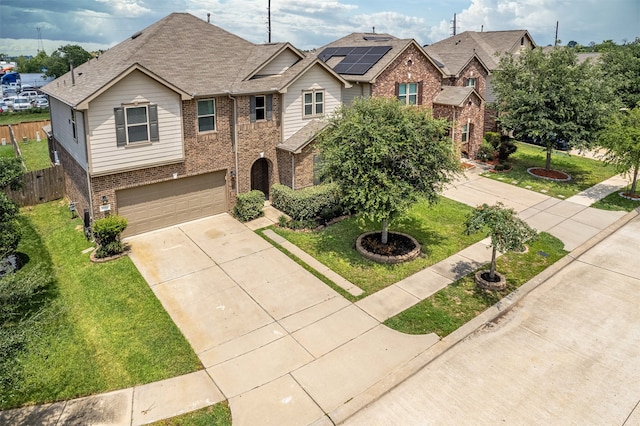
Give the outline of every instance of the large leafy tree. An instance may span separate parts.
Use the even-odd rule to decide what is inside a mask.
[[[631,177],[631,195],[635,195],[637,190],[637,182],[640,169],[640,102],[636,107],[630,110],[624,108],[617,114],[613,116],[611,120],[600,134],[600,144],[606,151],[604,160],[608,163],[613,164],[618,172],[623,173],[630,173]]]
[[[92,55],[80,46],[78,45],[67,45],[62,46],[52,53],[48,65],[45,75],[49,77],[54,77],[56,78],[61,76],[70,70],[70,63],[72,63],[74,67],[78,66],[92,58]]]
[[[421,196],[434,203],[438,193],[460,168],[459,160],[452,144],[446,136],[447,121],[432,119],[430,111],[413,106],[402,105],[395,99],[373,97],[367,99],[359,98],[350,106],[343,105],[331,119],[328,128],[320,135],[319,144],[323,157],[323,170],[326,176],[338,184],[344,203],[368,219],[382,223],[382,243],[387,244],[389,222],[406,211]]]
[[[636,40],[628,44],[613,47],[603,52],[601,57],[603,74],[608,82],[613,85],[615,96],[621,102],[623,107],[631,109],[640,103],[640,38],[636,38]]]
[[[562,140],[568,142],[570,146],[586,148],[594,142],[594,133],[601,129],[613,103],[611,87],[607,85],[600,72],[601,68],[588,61],[579,63],[575,52],[571,48],[559,47],[547,52],[537,49],[526,51],[517,57],[506,55],[501,58],[499,70],[495,74],[492,80],[494,90],[497,95],[497,106],[499,113],[499,121],[504,129],[514,131],[516,136],[528,136],[542,141],[547,150],[546,165],[548,171],[551,167],[551,156],[556,140]]]

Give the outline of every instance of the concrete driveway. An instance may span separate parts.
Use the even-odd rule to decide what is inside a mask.
[[[131,258],[165,308],[192,346],[217,387],[229,401],[235,425],[332,424],[326,414],[340,410],[343,404],[372,386],[440,340],[436,335],[410,336],[390,330],[360,308],[350,302],[232,217],[224,214],[130,238]]]

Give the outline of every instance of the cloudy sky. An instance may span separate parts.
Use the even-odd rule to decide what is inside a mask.
[[[451,35],[453,14],[457,14],[457,31],[491,31],[511,29],[528,29],[538,45],[552,45],[557,21],[559,21],[559,39],[565,44],[572,40],[584,45],[610,39],[619,44],[640,37],[640,1],[636,0],[318,0],[271,0],[272,41],[289,41],[302,50],[318,47],[352,32],[365,31],[387,32],[402,38],[414,38],[421,44],[433,43]],[[112,46],[172,12],[187,12],[206,20],[211,12],[211,22],[254,43],[267,42],[267,0],[0,0],[0,53],[11,55],[36,55],[39,46],[38,37],[42,39],[42,47],[49,54],[58,47],[68,44],[78,44],[89,51]]]

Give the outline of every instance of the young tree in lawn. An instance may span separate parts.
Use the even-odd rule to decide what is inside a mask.
[[[525,243],[536,235],[536,231],[529,227],[530,226],[517,216],[515,210],[506,207],[499,202],[492,206],[485,204],[479,206],[471,212],[465,224],[467,234],[472,234],[484,230],[486,231],[486,236],[491,237],[492,255],[489,274],[489,280],[494,281],[496,273],[496,259],[498,250],[503,253],[514,250],[523,251]]]
[[[595,132],[602,128],[607,116],[613,105],[612,88],[602,77],[600,67],[593,65],[590,61],[578,62],[576,52],[570,48],[558,47],[547,53],[539,49],[524,51],[517,57],[506,55],[501,58],[499,67],[492,79],[493,89],[497,96],[498,120],[504,129],[514,131],[516,136],[527,136],[541,140],[546,148],[546,170],[551,170],[551,156],[556,140],[564,140],[572,147],[587,148],[593,141]]]
[[[429,110],[413,106],[402,105],[395,99],[380,97],[365,98],[357,98],[351,106],[343,105],[330,120],[330,124],[319,136],[319,145],[322,153],[324,175],[338,184],[344,204],[367,218],[382,223],[382,244],[388,244],[388,223],[403,213],[422,196],[430,202],[436,202],[438,193],[460,170],[459,158],[447,135],[447,121],[433,119]]]
[[[630,195],[635,196],[637,189],[637,182],[640,169],[640,103],[636,107],[630,110],[624,109],[613,116],[611,120],[601,132],[599,141],[601,146],[606,149],[604,161],[615,166],[617,172],[622,173],[630,173],[631,177],[631,186]]]

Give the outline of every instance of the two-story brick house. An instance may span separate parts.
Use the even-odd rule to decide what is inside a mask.
[[[50,98],[52,149],[64,168],[67,195],[81,213],[86,208],[92,217],[97,218],[116,212],[129,220],[128,235],[134,234],[229,210],[238,194],[255,188],[267,193],[271,184],[281,182],[296,188],[312,184],[312,158],[304,147],[321,126],[322,119],[340,105],[342,90],[350,85],[318,59],[306,56],[288,43],[255,45],[189,14],[174,13],[144,29],[95,58],[55,80],[43,88]],[[290,150],[294,144],[302,148]]]
[[[474,156],[481,142],[484,116],[484,92],[489,71],[477,56],[468,57],[464,66],[451,70],[443,63],[429,56],[421,46],[413,39],[399,39],[389,34],[371,33],[352,33],[317,50],[316,55],[352,85],[343,89],[342,101],[348,105],[355,97],[381,96],[394,97],[410,105],[424,106],[432,110],[435,118],[447,118],[451,123],[451,138],[461,151],[470,156]]]

